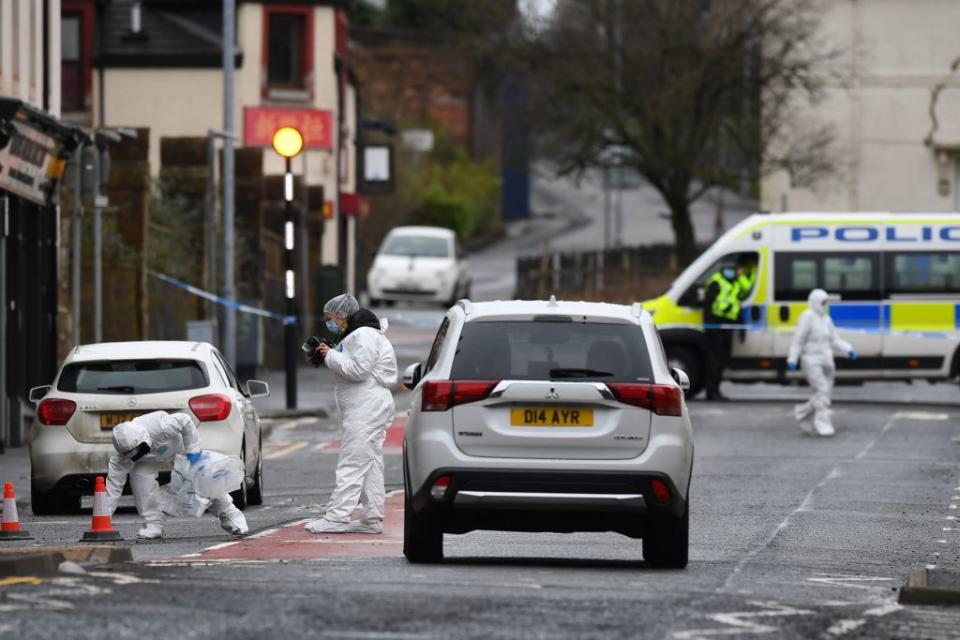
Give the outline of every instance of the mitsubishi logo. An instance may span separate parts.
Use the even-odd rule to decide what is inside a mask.
[[[546,394],[545,398],[548,399],[559,399],[559,395],[556,391],[556,389],[551,387],[549,392]]]

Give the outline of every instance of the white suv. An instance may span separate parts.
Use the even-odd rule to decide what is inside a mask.
[[[654,566],[683,568],[688,558],[688,494],[693,458],[692,429],[683,394],[689,383],[683,371],[669,369],[659,337],[650,315],[640,307],[580,302],[528,301],[474,303],[462,300],[447,312],[425,364],[414,364],[405,371],[404,384],[414,390],[404,444],[405,512],[404,555],[412,562],[434,562],[442,559],[443,533],[461,533],[481,529],[535,532],[613,531],[644,540],[643,557]]]

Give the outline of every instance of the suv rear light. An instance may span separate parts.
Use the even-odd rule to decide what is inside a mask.
[[[458,381],[433,381],[424,383],[423,387],[422,406],[422,411],[445,411],[457,405],[469,403],[481,400],[489,396],[499,381],[467,380]]]
[[[637,383],[607,383],[608,387],[619,402],[649,410],[657,415],[668,416],[682,416],[682,394],[680,388],[668,385]]]
[[[55,398],[49,398],[42,401],[38,407],[36,415],[38,420],[41,424],[46,426],[65,425],[73,415],[76,409],[76,403],[71,400]]]
[[[192,398],[189,402],[189,406],[200,422],[215,421],[220,421],[226,419],[231,413],[232,404],[227,396],[220,394],[208,394]]]
[[[437,478],[432,485],[430,491],[431,497],[435,500],[442,500],[445,496],[450,483],[450,476],[445,475]]]
[[[659,504],[665,504],[670,502],[670,492],[669,488],[665,482],[658,479],[653,479],[650,484],[653,494],[655,502]]]

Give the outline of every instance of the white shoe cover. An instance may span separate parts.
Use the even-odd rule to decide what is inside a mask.
[[[148,523],[137,532],[137,538],[142,539],[157,539],[162,537],[162,527],[160,524],[152,523]]]
[[[361,520],[356,521],[351,521],[347,527],[347,531],[353,533],[376,534],[381,534],[383,531],[383,526],[381,521],[365,522]]]
[[[317,534],[324,533],[348,533],[348,525],[349,524],[329,521],[323,518],[321,518],[306,524],[305,528],[308,532]]]
[[[221,526],[225,531],[233,535],[244,535],[248,533],[249,529],[245,517],[239,509],[235,508],[225,511],[219,515]]]
[[[815,423],[815,427],[817,435],[824,437],[829,437],[835,435],[835,431],[832,425],[828,424]]]

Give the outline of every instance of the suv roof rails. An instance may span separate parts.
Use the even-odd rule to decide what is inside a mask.
[[[631,315],[638,318],[641,317],[643,309],[641,302],[634,302],[631,307]]]
[[[457,305],[463,308],[465,315],[471,315],[474,311],[473,307],[473,303],[468,299],[464,298],[457,301]]]

